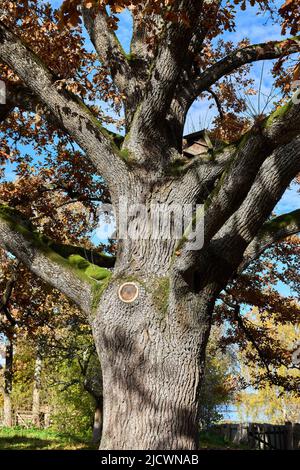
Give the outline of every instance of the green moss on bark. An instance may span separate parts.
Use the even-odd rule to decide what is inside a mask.
[[[278,119],[282,117],[292,108],[293,104],[292,100],[290,100],[284,105],[278,108],[267,118],[266,119],[263,124],[263,127],[269,127]]]
[[[87,276],[91,278],[99,281],[104,279],[109,275],[110,271],[105,268],[96,265],[91,263],[87,260],[81,256],[77,254],[72,254],[67,258],[70,265],[74,267],[79,270],[83,271]]]
[[[170,285],[170,281],[169,277],[164,277],[158,278],[154,281],[152,289],[152,296],[154,303],[157,308],[160,313],[161,311],[161,313],[164,318],[166,314],[168,309],[169,303]]]
[[[167,170],[167,174],[170,176],[174,176],[175,177],[179,176],[185,172],[191,162],[186,159],[180,158],[179,158],[175,160],[168,166]]]
[[[62,254],[55,251],[55,243],[43,235],[35,231],[31,223],[25,219],[21,213],[15,209],[5,205],[0,205],[0,218],[6,221],[12,229],[14,231],[21,234],[32,246],[37,248],[41,252],[50,260],[62,266],[66,269],[69,269],[80,278],[86,282],[93,285],[96,281],[101,281],[110,276],[111,272],[107,269],[96,265],[90,262],[78,254],[68,254],[65,258]]]
[[[95,313],[99,304],[101,297],[106,289],[110,283],[112,274],[113,273],[109,272],[106,277],[99,281],[93,284],[92,289],[92,297],[93,295],[92,302],[92,312]]]
[[[131,152],[126,148],[125,148],[121,150],[120,149],[118,153],[120,157],[121,158],[127,163],[129,163],[134,160],[133,159],[131,155]]]
[[[289,225],[294,223],[299,225],[300,227],[300,210],[298,209],[296,210],[291,212],[277,217],[274,219],[266,223],[262,229],[263,232],[276,232],[287,227]]]

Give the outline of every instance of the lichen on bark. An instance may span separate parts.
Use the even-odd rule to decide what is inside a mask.
[[[164,318],[167,312],[169,300],[170,290],[170,280],[168,276],[164,276],[164,277],[157,278],[153,281],[152,288],[152,296],[154,303],[157,308],[161,313]]]

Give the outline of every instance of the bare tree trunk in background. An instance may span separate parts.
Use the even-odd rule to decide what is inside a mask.
[[[3,418],[3,425],[8,427],[12,427],[12,406],[11,399],[13,376],[13,342],[8,338],[6,339],[5,354],[5,359],[4,382],[4,395]]]
[[[92,442],[95,444],[99,444],[101,440],[103,423],[103,395],[102,372],[101,367],[97,356],[95,359],[95,354],[87,354],[84,362],[81,366],[81,369],[84,376],[84,388],[93,398],[95,402],[95,407],[93,423],[93,433]]]
[[[40,356],[39,351],[37,351],[34,374],[33,393],[32,410],[33,418],[33,422],[34,426],[38,428],[41,426],[40,419],[40,402],[41,380],[42,360]]]
[[[93,443],[95,444],[100,443],[101,439],[102,430],[103,418],[103,399],[101,399],[96,401],[95,413],[94,413],[93,434]]]
[[[51,423],[51,409],[49,405],[48,404],[45,408],[44,419],[44,428],[46,428],[50,427]]]

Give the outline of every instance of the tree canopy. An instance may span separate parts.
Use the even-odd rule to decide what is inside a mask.
[[[168,439],[155,428],[138,434],[140,446],[160,448],[164,445],[192,448],[196,440],[184,426],[196,429],[196,408],[199,401],[192,387],[200,384],[204,366],[205,351],[212,321],[225,325],[222,347],[235,343],[243,350],[248,361],[263,368],[259,378],[294,392],[300,384],[298,374],[282,374],[281,366],[289,371],[292,354],[297,345],[281,344],[276,336],[268,335],[270,317],[277,324],[297,324],[299,311],[296,295],[299,290],[299,245],[300,209],[277,215],[276,206],[291,183],[297,188],[300,169],[300,100],[297,85],[300,73],[299,1],[293,0],[282,2],[263,0],[144,0],[66,0],[59,2],[2,0],[0,8],[0,76],[5,88],[5,100],[0,106],[0,161],[1,165],[0,206],[0,243],[4,252],[4,265],[11,269],[13,255],[21,264],[21,273],[30,271],[30,293],[37,282],[39,295],[44,296],[47,283],[87,314],[101,362],[105,363],[104,386],[110,410],[107,414],[104,443],[125,448],[137,441],[135,422],[145,422],[139,414],[154,401],[149,416],[159,410]],[[125,197],[130,204],[141,203],[150,214],[152,204],[194,206],[189,225],[180,237],[174,236],[176,224],[170,224],[171,237],[151,240],[141,213],[128,219],[129,233],[138,233],[138,238],[122,237],[119,230],[104,244],[91,235],[98,224],[98,209],[111,202],[119,221],[123,217],[120,200]],[[215,109],[212,122],[206,132],[206,152],[189,157],[183,148],[187,117],[193,105],[204,100]],[[232,42],[230,35],[239,28],[241,15],[246,15],[250,8],[282,31],[278,38],[255,44],[246,35]],[[250,68],[258,62],[271,63],[270,72],[278,96],[269,95],[262,104],[261,89],[256,90]],[[132,21],[130,51],[125,50],[118,36],[119,17],[126,11]],[[132,431],[125,436],[122,425],[117,419],[119,403],[126,403],[126,410],[134,409],[131,419]],[[137,302],[125,303],[117,294],[122,283],[134,282],[138,293]],[[3,299],[5,328],[15,302],[21,302],[28,289],[20,278],[20,298]],[[168,396],[171,383],[178,394],[171,419],[161,397]],[[192,227],[203,219],[202,245],[190,250],[194,235]],[[258,308],[262,323],[255,324],[245,312],[248,306]],[[278,283],[289,282],[294,294],[285,297],[278,292]],[[258,109],[253,109],[251,99],[258,93]],[[6,178],[9,165],[13,168],[15,178]],[[109,422],[116,430],[114,438],[109,434]]]

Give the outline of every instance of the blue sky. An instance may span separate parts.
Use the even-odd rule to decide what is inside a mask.
[[[258,43],[282,38],[279,24],[274,24],[269,14],[258,14],[257,7],[248,6],[246,11],[237,10],[237,24],[236,31],[232,32],[226,32],[223,36],[223,40],[229,40],[236,44],[244,38],[248,38],[251,43]],[[216,113],[215,109],[209,111],[207,101],[196,101],[191,109],[187,118],[186,127],[186,133],[200,126],[208,127],[213,117]],[[270,73],[270,70],[272,62],[268,61],[264,62],[260,62],[252,66],[251,76],[255,81],[255,88],[259,89],[259,84],[261,77],[263,67],[262,92],[268,95],[272,87],[273,78]],[[130,11],[126,10],[119,15],[119,27],[116,33],[125,51],[129,53],[132,28],[132,20]],[[58,8],[62,5],[62,0],[49,0],[54,8]],[[91,51],[94,49],[88,38],[87,33],[83,31],[86,38],[86,48]],[[274,4],[281,5],[283,0],[274,0]],[[254,107],[256,107],[257,98],[253,98]]]
[[[275,40],[282,38],[281,29],[279,25],[274,23],[268,14],[258,14],[257,8],[249,6],[246,11],[238,11],[237,16],[237,24],[236,31],[232,32],[225,32],[223,39],[236,44],[243,39],[248,38],[252,44]],[[186,131],[188,132],[190,127],[208,126],[217,110],[208,110],[208,105],[206,101],[196,101],[192,107],[187,118]],[[269,94],[272,88],[273,78],[270,72],[272,65],[272,61],[260,62],[252,66],[251,75],[255,82],[255,88],[259,90],[259,86],[263,67],[263,73],[261,90],[265,95]],[[128,52],[130,47],[132,24],[130,12],[126,11],[119,15],[120,20],[119,24],[119,28],[116,33],[124,49]],[[282,5],[282,0],[275,0],[275,4]],[[257,98],[254,98],[254,107],[257,107]],[[61,4],[59,0],[54,3]]]
[[[259,43],[279,39],[282,37],[279,25],[273,23],[269,15],[257,15],[257,8],[249,6],[246,11],[239,11],[237,14],[237,26],[235,32],[227,32],[223,35],[225,40],[229,40],[236,44],[244,38],[248,38],[251,43]],[[199,100],[194,103],[189,112],[187,119],[185,131],[190,132],[204,127],[208,127],[217,110],[209,109],[207,101],[203,100]],[[272,88],[273,78],[270,73],[271,65],[270,60],[253,65],[251,69],[251,76],[255,82],[254,88],[258,89],[262,75],[262,92],[268,96]],[[117,34],[122,45],[129,52],[132,28],[132,20],[129,11],[125,11],[119,15],[119,26]],[[299,207],[299,195],[294,184],[286,192],[276,208],[278,214],[290,211]],[[8,166],[6,173],[7,179],[14,179],[13,167]],[[62,0],[51,0],[50,2],[56,9],[62,4]],[[86,42],[86,47],[92,51],[92,46],[85,32]],[[257,98],[253,97],[253,106],[257,108]],[[281,5],[283,0],[275,0],[275,4]],[[29,148],[27,148],[28,153],[33,151]]]

